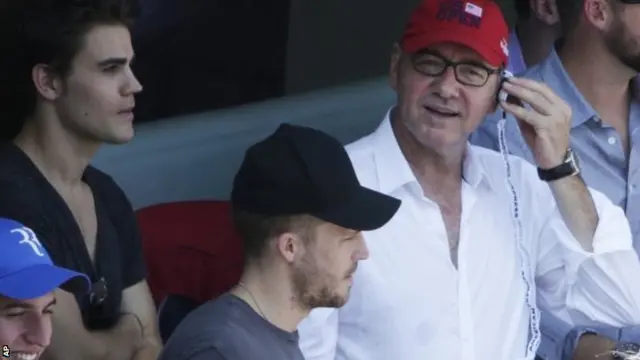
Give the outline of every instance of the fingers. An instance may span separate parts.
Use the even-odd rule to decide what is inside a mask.
[[[518,97],[518,94],[522,93],[520,99],[525,102],[526,102],[539,112],[543,114],[547,114],[551,112],[551,108],[546,108],[551,105],[553,109],[556,109],[564,115],[570,117],[571,113],[571,108],[564,100],[545,84],[534,80],[523,78],[510,78],[505,84],[511,84],[504,88],[508,93],[507,88],[511,88],[514,96]],[[540,100],[540,98],[544,98],[546,101]],[[543,108],[538,109],[539,105]]]
[[[524,88],[542,95],[545,99],[552,103],[557,103],[563,100],[552,90],[545,84],[534,80],[525,78],[514,77],[509,79],[508,83],[509,82],[513,84],[518,85]]]
[[[544,125],[545,119],[546,118],[537,112],[519,105],[506,102],[501,100],[500,105],[507,113],[512,114],[515,118],[528,124],[535,128],[542,128]]]
[[[503,84],[503,88],[505,92],[516,97],[525,103],[529,104],[534,110],[544,115],[550,115],[549,111],[552,106],[552,102],[547,99],[544,95],[534,89],[528,88],[517,83],[508,81]]]
[[[526,104],[530,105],[531,109],[524,106],[524,104],[517,104],[501,102],[502,108],[506,111],[522,121],[536,128],[546,128],[553,127],[555,122],[570,121],[571,115],[571,108],[545,84],[530,79],[518,78],[511,78],[503,84],[504,91],[518,98]]]

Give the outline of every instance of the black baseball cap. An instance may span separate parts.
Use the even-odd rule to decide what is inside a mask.
[[[361,186],[345,149],[338,140],[320,130],[284,123],[274,133],[249,148],[246,153],[242,164],[234,180],[231,198],[232,206],[245,211],[267,216],[310,215],[345,228],[363,231],[372,230],[382,227],[392,218],[399,208],[400,200]]]

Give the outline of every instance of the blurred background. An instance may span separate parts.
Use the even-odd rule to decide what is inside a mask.
[[[399,38],[405,21],[418,0],[371,1],[367,0],[269,0],[139,0],[140,14],[133,32],[137,58],[134,69],[146,88],[137,99],[136,120],[140,123],[171,117],[215,110],[331,87],[384,75],[387,70],[389,56],[392,43]],[[498,0],[511,24],[513,17],[512,0]]]

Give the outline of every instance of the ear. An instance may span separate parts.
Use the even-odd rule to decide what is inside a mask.
[[[399,81],[399,74],[402,51],[398,43],[394,43],[392,50],[390,61],[389,74],[389,85],[393,90],[397,90]]]
[[[608,1],[604,0],[585,0],[583,9],[584,16],[592,25],[600,30],[606,30],[610,25],[613,21],[614,14],[614,10],[611,6]]]
[[[494,113],[500,107],[500,102],[502,87],[503,82],[507,79],[514,76],[510,71],[504,69],[500,71],[497,77],[497,82],[495,82],[495,98],[494,105],[490,107],[488,115]]]
[[[540,21],[549,26],[553,26],[559,23],[560,20],[556,4],[556,0],[531,0],[532,10],[534,14]],[[568,1],[566,0],[558,0],[561,1]]]
[[[41,96],[46,99],[52,101],[57,99],[62,93],[62,83],[58,76],[55,76],[47,65],[42,64],[38,64],[32,68],[32,80],[36,89]]]
[[[283,257],[288,263],[293,263],[296,258],[300,256],[300,254],[304,252],[304,245],[301,238],[297,234],[291,233],[282,233],[276,240],[276,245],[279,255]]]

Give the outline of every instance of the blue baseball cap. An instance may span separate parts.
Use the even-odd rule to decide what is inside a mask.
[[[4,218],[0,218],[0,295],[19,300],[25,300],[37,298],[53,291],[58,288],[77,294],[90,292],[91,284],[89,278],[83,274],[56,266],[53,262],[33,231],[18,222]]]

